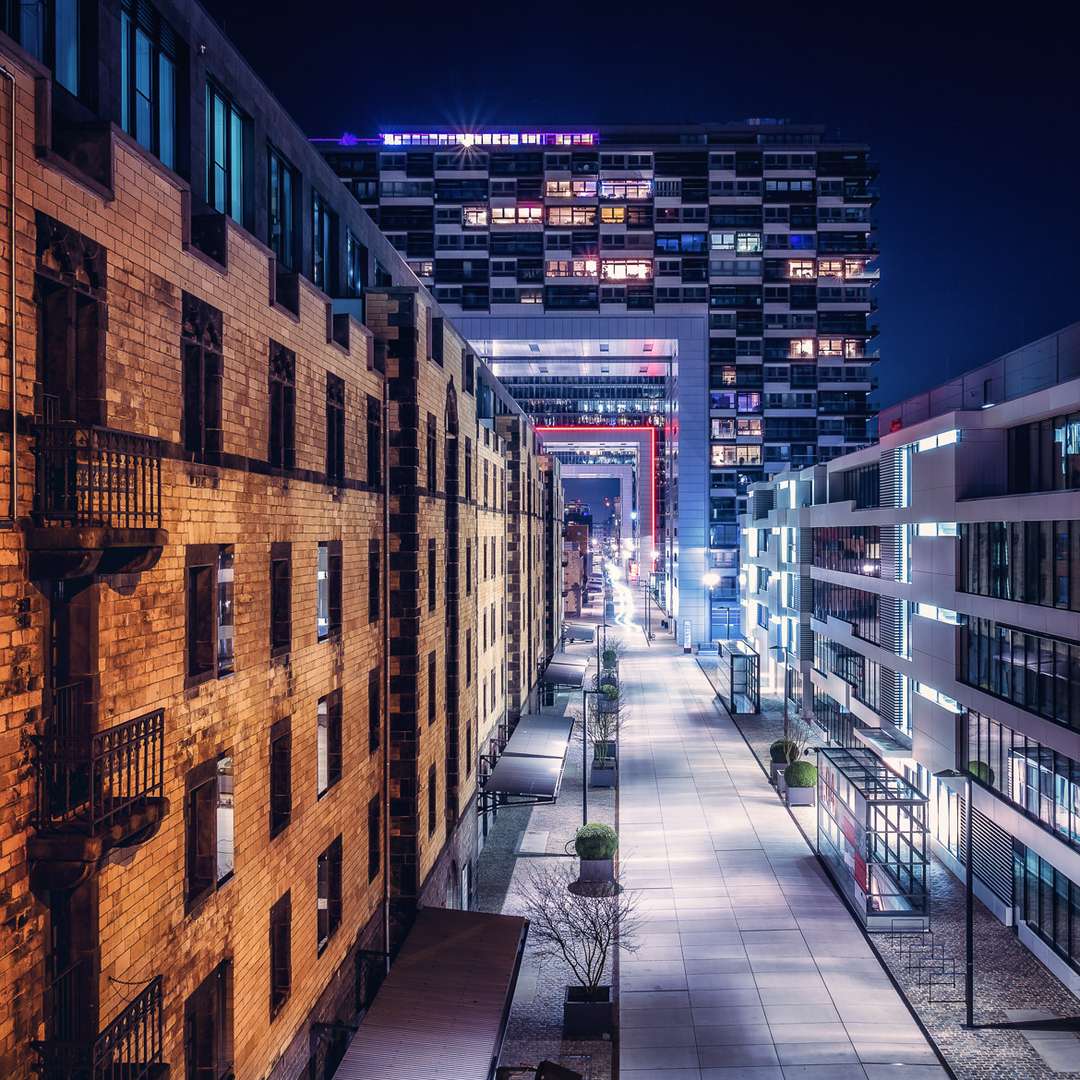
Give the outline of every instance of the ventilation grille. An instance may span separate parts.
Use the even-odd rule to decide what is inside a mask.
[[[1004,904],[1012,906],[1013,901],[1013,866],[1011,837],[1003,829],[974,807],[972,813],[972,844],[974,873]],[[965,838],[966,816],[964,810],[964,801],[960,798],[960,820],[959,861],[963,864],[966,845]]]

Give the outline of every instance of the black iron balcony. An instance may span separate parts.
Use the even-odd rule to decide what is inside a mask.
[[[38,1058],[38,1074],[41,1080],[161,1080],[169,1075],[169,1067],[163,1061],[163,997],[161,976],[155,977],[99,1035],[87,1030],[96,1013],[93,1003],[97,1001],[95,964],[88,957],[69,966],[51,981],[47,987],[45,1004],[46,1038],[34,1043]]]
[[[159,557],[167,536],[161,528],[161,444],[157,439],[98,426],[66,421],[45,422],[36,427],[34,451],[36,464],[34,504],[26,539],[32,554],[31,577],[79,577],[97,573],[137,572],[151,567]]]
[[[113,848],[130,846],[147,840],[156,832],[169,806],[164,796],[164,713],[160,710],[92,734],[87,731],[93,710],[85,702],[85,683],[74,683],[57,688],[52,695],[52,712],[45,734],[37,739],[36,771],[37,787],[36,835],[29,842],[32,887],[39,896],[45,889],[72,888],[92,874],[102,856]]]

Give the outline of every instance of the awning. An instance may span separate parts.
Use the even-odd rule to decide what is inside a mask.
[[[495,1074],[529,922],[521,917],[422,907],[395,962],[334,1075],[337,1080],[490,1080]]]
[[[533,800],[554,801],[559,793],[567,749],[574,722],[573,717],[551,714],[526,714],[521,717],[502,754],[498,759],[482,788],[484,794],[516,797]]]
[[[584,659],[560,656],[552,659],[545,669],[541,680],[544,685],[575,689],[580,688],[583,684],[588,661]]]
[[[592,625],[573,623],[566,623],[565,628],[564,635],[567,640],[577,642],[593,642],[595,639],[595,629]]]

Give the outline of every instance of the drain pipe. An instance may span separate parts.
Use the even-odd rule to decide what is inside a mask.
[[[8,69],[0,65],[0,76],[10,83],[10,108],[9,201],[8,205],[9,221],[9,309],[10,331],[10,433],[11,437],[9,511],[10,526],[14,527],[17,515],[17,491],[18,473],[17,440],[17,360],[16,355],[17,333],[16,322],[17,308],[16,271],[16,202],[15,198],[16,168],[16,80]]]

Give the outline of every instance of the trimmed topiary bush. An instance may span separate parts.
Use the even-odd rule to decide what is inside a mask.
[[[618,658],[618,654],[616,648],[609,647],[602,650],[602,664],[605,669],[611,669],[615,668]]]
[[[816,787],[818,771],[815,765],[805,760],[797,760],[788,765],[784,773],[786,783],[789,788],[811,788]]]
[[[780,738],[770,744],[769,750],[772,763],[777,764],[792,763],[800,757],[800,750],[795,740]]]
[[[968,770],[975,779],[989,786],[994,785],[995,774],[992,768],[986,763],[982,761],[975,761],[968,764]]]
[[[618,845],[618,837],[616,832],[606,824],[594,823],[588,823],[578,829],[575,839],[575,850],[580,859],[609,859],[613,857]]]

